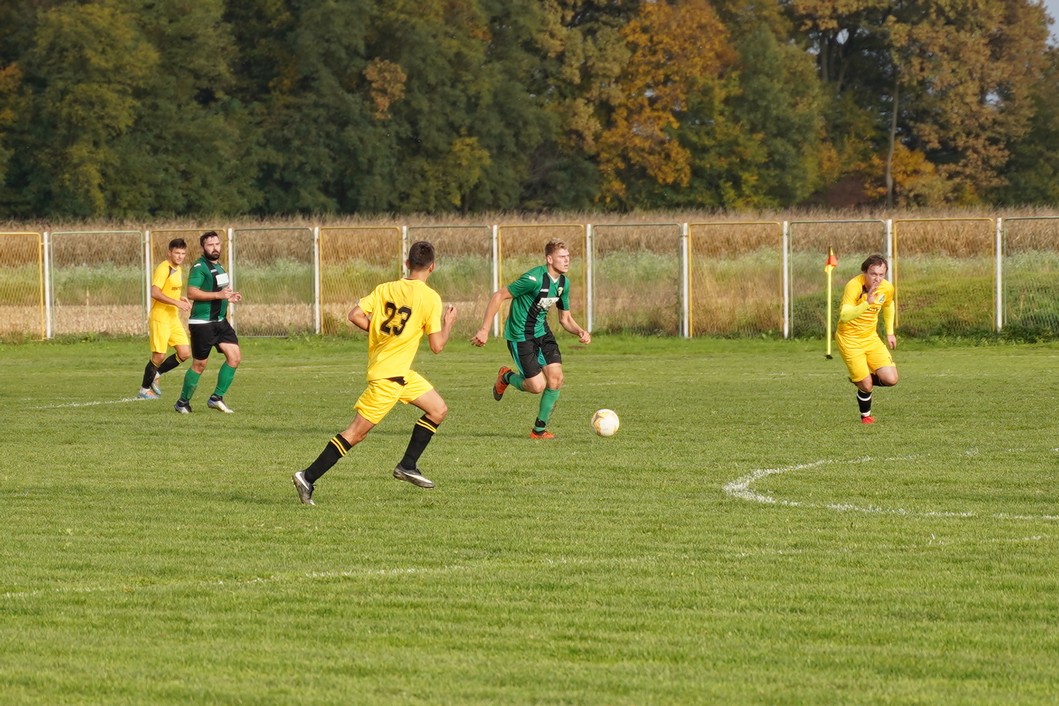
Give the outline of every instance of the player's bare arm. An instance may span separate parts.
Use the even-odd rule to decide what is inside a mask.
[[[489,337],[489,330],[496,315],[502,303],[513,298],[506,286],[494,292],[487,305],[483,320],[482,326],[470,341],[474,345],[480,347],[485,345]]]
[[[574,335],[578,336],[580,342],[584,344],[588,344],[592,341],[590,333],[581,327],[572,317],[569,311],[560,310],[559,315],[559,323],[565,330]]]
[[[170,305],[175,306],[179,309],[186,312],[190,311],[191,307],[189,300],[185,296],[179,299],[175,299],[165,295],[157,285],[152,285],[151,290],[152,299]]]
[[[189,286],[187,290],[187,298],[193,301],[210,301],[224,299],[234,303],[240,302],[242,298],[240,293],[232,290],[230,287],[226,287],[220,291],[216,292],[207,292],[197,287]]]
[[[347,317],[350,322],[365,332],[369,330],[371,318],[358,304],[350,311]]]
[[[432,352],[436,354],[440,353],[446,345],[450,336],[453,325],[457,318],[457,312],[454,306],[447,304],[445,310],[442,316],[442,330],[428,335],[428,341]]]

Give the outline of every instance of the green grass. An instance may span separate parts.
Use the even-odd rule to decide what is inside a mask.
[[[822,342],[599,338],[587,348],[562,335],[567,385],[554,417],[555,443],[526,439],[538,398],[513,392],[497,405],[488,389],[505,356],[496,340],[480,351],[457,339],[438,357],[422,351],[416,367],[446,396],[451,412],[421,463],[438,488],[427,492],[390,478],[417,414],[399,407],[317,485],[315,508],[298,505],[290,479],[347,423],[363,383],[364,339],[249,340],[228,401],[237,413],[226,417],[204,407],[221,360],[213,358],[187,418],[172,411],[182,372],[163,377],[164,400],[122,402],[135,393],[146,355],[145,340],[0,345],[1,497],[5,535],[0,554],[0,704],[342,704],[1053,703],[1059,688],[1059,510],[1056,488],[1055,344],[951,347],[912,343],[897,350],[902,384],[876,393],[877,425],[862,428],[841,361],[824,361]],[[618,410],[623,428],[610,440],[590,434],[589,415],[600,406]]]

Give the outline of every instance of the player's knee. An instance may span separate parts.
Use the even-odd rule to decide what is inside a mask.
[[[536,394],[542,393],[546,385],[545,381],[542,375],[533,378],[525,379],[522,385],[522,390],[529,393]]]
[[[880,372],[879,377],[879,384],[886,387],[895,386],[898,382],[898,374],[896,370]]]
[[[351,447],[357,445],[367,437],[367,430],[362,429],[352,426],[339,434]]]
[[[448,413],[448,409],[447,405],[444,401],[440,401],[439,404],[426,413],[426,417],[437,424],[439,424],[444,421]]]

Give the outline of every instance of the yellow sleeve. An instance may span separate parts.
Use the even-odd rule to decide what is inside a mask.
[[[839,311],[839,322],[844,323],[852,320],[858,317],[868,309],[869,304],[866,300],[858,304],[857,301],[863,292],[862,285],[859,277],[855,277],[848,282],[844,288]]]
[[[887,335],[893,335],[896,315],[896,310],[895,291],[891,286],[887,301],[884,305],[882,311],[882,317]]]
[[[152,279],[152,285],[164,290],[167,281],[170,275],[170,265],[168,260],[157,265],[154,271]]]

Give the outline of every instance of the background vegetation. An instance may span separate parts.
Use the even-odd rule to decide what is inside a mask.
[[[1059,197],[1059,54],[1048,46],[1045,10],[1034,0],[669,0],[387,0],[8,0],[0,6],[0,216],[13,219],[199,217],[215,214],[475,213],[490,210],[750,208],[881,203],[897,206],[1054,203]]]

